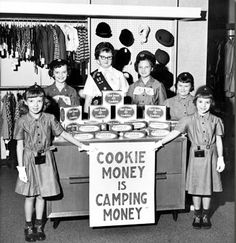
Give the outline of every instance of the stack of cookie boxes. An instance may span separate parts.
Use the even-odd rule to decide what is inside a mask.
[[[148,123],[148,135],[151,137],[163,137],[167,135],[170,131],[171,129],[170,122],[166,120],[166,106],[149,105],[145,105],[144,115],[145,119]]]
[[[144,115],[142,119],[137,119],[137,106],[132,104],[124,104],[124,94],[120,91],[104,91],[103,93],[101,105],[91,105],[89,109],[89,120],[82,120],[82,107],[80,106],[75,107],[61,108],[61,122],[65,130],[73,134],[75,138],[80,140],[99,139],[108,139],[106,140],[117,138],[121,139],[125,138],[130,139],[137,139],[147,137],[162,137],[170,132],[170,121],[166,120],[166,106],[146,105],[144,111]]]
[[[60,121],[64,129],[68,132],[72,134],[76,133],[78,130],[79,125],[82,121],[82,107],[80,106],[74,106],[72,107],[61,107],[60,110]]]

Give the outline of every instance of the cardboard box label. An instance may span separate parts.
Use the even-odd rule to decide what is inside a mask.
[[[99,122],[104,121],[109,121],[111,118],[111,108],[110,106],[96,105],[91,105],[89,108],[89,116],[90,120],[101,121]]]
[[[81,121],[82,119],[82,107],[80,106],[76,106],[72,107],[61,107],[60,110],[60,121],[63,122],[69,122],[74,121],[72,122]]]
[[[103,103],[101,104],[106,105],[115,105],[124,104],[124,93],[121,91],[104,91],[102,92],[103,94]]]
[[[149,132],[149,136],[154,137],[164,137],[168,134],[171,132],[167,130],[157,129],[153,129],[155,130],[150,129]]]
[[[125,105],[121,106],[117,106],[116,109],[116,119],[125,121],[129,120],[133,120],[137,118],[137,106],[135,105]]]
[[[162,122],[154,121],[150,121],[148,125],[149,128],[154,129],[161,129],[170,130],[170,123],[168,122]]]
[[[78,140],[86,140],[93,139],[94,138],[94,134],[92,133],[78,133],[74,135],[74,138]]]
[[[79,130],[79,124],[75,123],[67,123],[69,124],[65,124],[65,130],[69,133],[77,133]]]
[[[96,132],[95,134],[95,138],[100,139],[113,139],[118,137],[117,133],[109,131],[104,131],[102,132]]]
[[[98,125],[80,125],[79,127],[79,131],[82,132],[93,132],[100,131],[100,126]]]
[[[120,132],[121,131],[131,131],[133,128],[133,126],[129,124],[119,124],[115,125],[111,125],[110,129],[114,131]]]
[[[166,121],[166,106],[150,105],[145,105],[145,119],[148,120],[153,120]]]

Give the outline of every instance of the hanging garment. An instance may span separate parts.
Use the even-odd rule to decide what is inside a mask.
[[[28,107],[25,105],[22,94],[18,93],[17,94],[16,106],[15,110],[14,121],[15,122],[23,115],[27,113],[28,113]]]
[[[235,82],[234,69],[235,65],[234,46],[234,38],[232,39],[229,38],[226,43],[225,46],[225,66],[224,70],[225,84],[224,90],[225,92],[225,96],[230,98],[234,96],[235,96]]]
[[[74,27],[75,24],[69,23],[54,24],[30,23],[29,22],[23,23],[18,21],[9,25],[4,23],[0,23],[0,58],[12,57],[12,70],[17,71],[21,61],[31,61],[35,63],[35,66],[43,67],[49,64],[56,59],[66,59],[72,66],[79,63],[81,68],[85,69],[83,62],[89,62],[89,55],[88,34],[87,27],[81,25]],[[85,70],[80,70],[80,73],[85,73]]]
[[[60,48],[58,36],[55,28],[53,28],[55,27],[51,25],[51,27],[50,25],[53,35],[54,47],[54,51],[53,60],[60,59]]]
[[[52,25],[46,25],[44,28],[46,29],[47,35],[47,48],[48,52],[47,59],[45,61],[46,64],[50,64],[54,59],[54,37]]]
[[[3,98],[2,100],[3,104],[2,113],[4,121],[3,121],[2,134],[3,138],[11,140],[13,136],[14,126],[14,119],[16,102],[15,97],[12,93],[7,93]],[[8,135],[5,131],[4,130],[8,131]]]
[[[66,51],[71,52],[75,52],[78,46],[79,46],[79,42],[78,38],[77,31],[74,27],[68,24],[59,24],[59,25],[63,32],[65,36]]]
[[[76,28],[78,34],[79,44],[78,48],[76,49],[75,58],[75,62],[79,63],[88,61],[89,59],[89,53],[88,36],[88,32],[87,28],[83,26],[75,27],[75,30]]]
[[[54,29],[56,30],[59,44],[59,58],[62,59],[66,59],[66,45],[65,36],[63,32],[59,26],[60,25],[55,24],[57,25],[54,25]]]
[[[1,132],[1,137],[3,137],[3,139],[9,139],[9,131],[8,124],[6,108],[5,101],[6,98],[3,98],[2,100],[3,106],[2,104],[1,117],[1,128],[0,126],[1,130],[0,128]]]

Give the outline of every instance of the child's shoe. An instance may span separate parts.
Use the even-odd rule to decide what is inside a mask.
[[[204,216],[203,214],[202,221],[202,228],[206,229],[210,229],[212,225],[209,217],[206,213]]]
[[[200,215],[196,215],[195,214],[194,219],[192,224],[193,228],[198,229],[200,229],[202,225],[202,220]]]
[[[30,242],[34,242],[36,241],[35,237],[34,228],[32,224],[31,222],[31,224],[27,223],[24,230],[25,237],[25,241]]]
[[[36,232],[35,234],[36,240],[41,241],[45,240],[46,239],[46,235],[45,235],[43,227],[42,220],[37,220],[36,218],[35,225]]]
[[[192,224],[193,228],[198,229],[202,228],[201,227],[202,222],[201,215],[201,211],[200,209],[198,210],[195,209],[194,212],[194,219]]]

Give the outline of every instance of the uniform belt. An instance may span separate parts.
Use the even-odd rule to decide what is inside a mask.
[[[215,144],[201,145],[194,145],[196,144],[192,145],[193,148],[199,150],[203,150],[207,149],[208,150],[213,147],[217,145],[214,143]]]
[[[33,150],[27,147],[24,148],[28,150],[30,151],[36,156],[39,154],[43,154],[47,151],[51,150],[51,151],[56,149],[57,148],[53,145],[51,146],[50,146],[46,148],[39,150],[35,151],[37,150]]]

